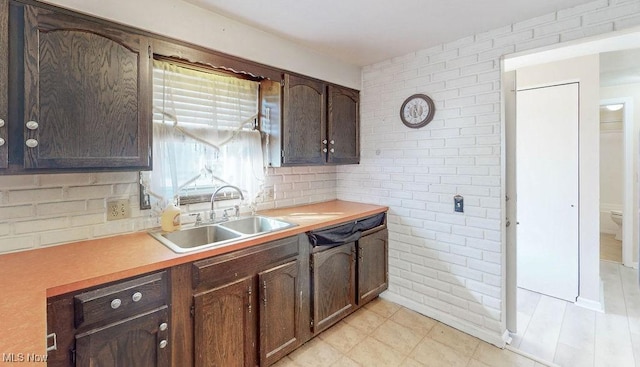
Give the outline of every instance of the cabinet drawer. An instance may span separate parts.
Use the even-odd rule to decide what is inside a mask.
[[[167,303],[167,271],[153,274],[118,283],[113,285],[78,294],[74,298],[74,320],[76,328],[100,322],[132,315],[161,306]]]
[[[271,265],[276,265],[297,256],[299,252],[299,236],[295,236],[271,242],[267,244],[199,261],[193,263],[192,276],[193,288],[196,289],[200,286],[215,287],[242,278],[260,271]]]

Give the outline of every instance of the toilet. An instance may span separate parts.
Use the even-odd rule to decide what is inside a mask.
[[[615,239],[618,240],[622,241],[622,212],[617,210],[611,210],[611,219],[615,222],[618,227],[616,231]]]

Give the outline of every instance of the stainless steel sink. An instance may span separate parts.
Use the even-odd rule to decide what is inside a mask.
[[[176,253],[184,253],[209,248],[217,247],[235,243],[250,237],[291,227],[296,226],[295,224],[280,220],[259,216],[250,216],[216,224],[212,224],[186,228],[173,232],[152,231],[148,233]]]
[[[245,234],[251,235],[275,231],[295,226],[294,224],[280,220],[259,216],[250,216],[226,222],[220,223],[220,226]]]

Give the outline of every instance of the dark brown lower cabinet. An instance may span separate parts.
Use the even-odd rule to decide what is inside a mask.
[[[303,299],[302,289],[304,285],[299,253],[300,247],[299,237],[295,236],[243,250],[195,262],[193,266],[194,291],[193,304],[194,367],[269,366],[299,346],[303,339],[300,319]]]
[[[386,228],[368,235],[364,235],[357,241],[358,247],[358,304],[361,305],[375,298],[388,287],[388,231]]]
[[[299,291],[299,268],[296,260],[260,273],[258,277],[260,290],[260,321],[259,325],[260,339],[260,366],[269,366],[292,351],[300,344],[300,329],[298,323],[301,304],[301,298]]]
[[[212,367],[216,366],[225,367],[239,367],[255,365],[254,359],[255,341],[255,324],[257,309],[254,305],[254,277],[248,277],[238,281],[207,291],[194,295],[194,315],[195,367]]]
[[[311,254],[312,300],[313,315],[312,324],[313,333],[317,333],[329,327],[353,311],[356,307],[355,292],[355,243],[352,242]]]
[[[49,351],[47,365],[51,367],[113,367],[118,366],[169,367],[171,363],[170,310],[168,297],[169,271],[159,272],[50,298],[47,303],[47,325],[48,333],[56,335],[56,347]]]
[[[156,310],[119,321],[100,328],[76,335],[76,367],[111,367],[116,366],[169,367],[168,324],[168,306]]]

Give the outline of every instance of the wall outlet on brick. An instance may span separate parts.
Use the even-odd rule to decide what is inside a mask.
[[[119,200],[107,201],[107,220],[109,221],[128,218],[130,217],[130,208],[129,201],[125,199]]]

